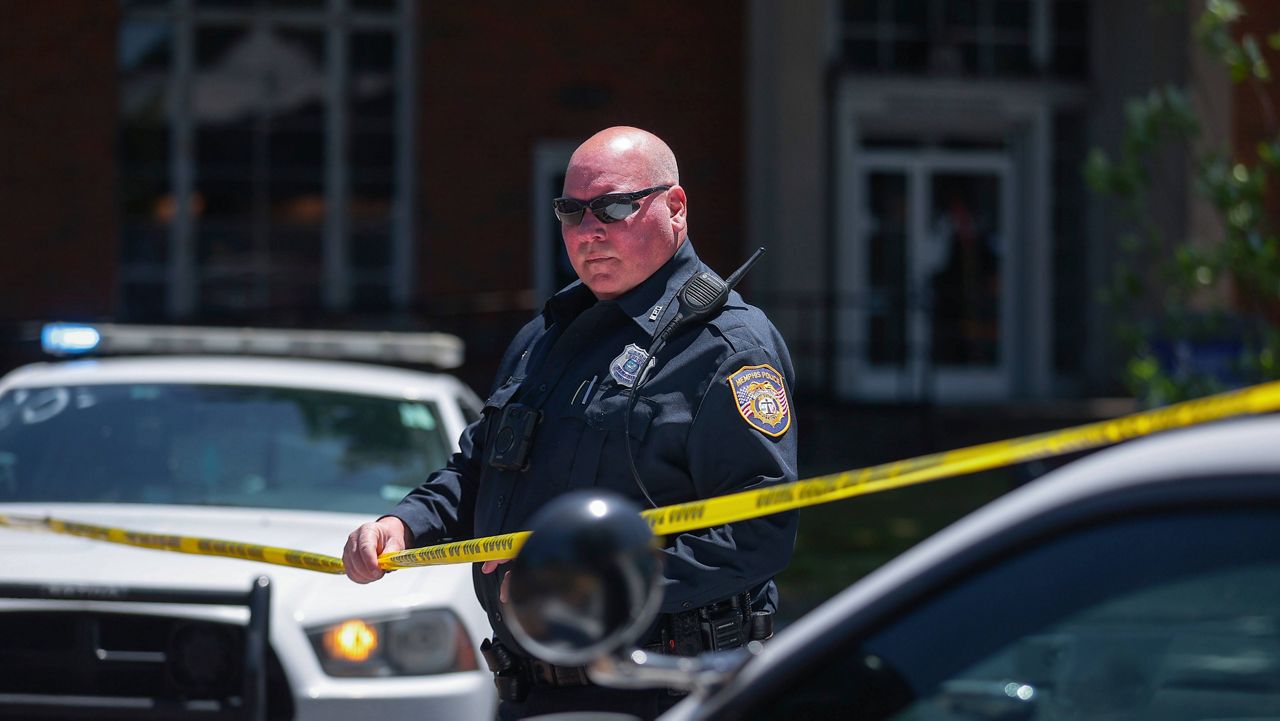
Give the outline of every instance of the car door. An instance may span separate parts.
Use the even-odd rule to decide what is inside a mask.
[[[898,589],[812,637],[809,648],[772,663],[768,673],[735,692],[711,699],[698,717],[722,719],[879,719],[949,721],[961,719],[1280,719],[1280,476],[1246,475],[1197,478],[1112,492],[997,537]]]

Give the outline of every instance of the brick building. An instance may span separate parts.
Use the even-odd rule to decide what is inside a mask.
[[[760,244],[770,251],[744,284],[751,297],[768,308],[792,344],[803,392],[854,403],[1005,404],[1100,395],[1115,389],[1105,309],[1092,301],[1114,253],[1115,222],[1078,178],[1086,149],[1119,144],[1124,99],[1163,83],[1192,85],[1207,121],[1242,149],[1267,131],[1255,97],[1234,87],[1195,50],[1192,13],[1096,0],[981,0],[949,2],[716,0],[602,6],[585,1],[440,3],[405,0],[69,0],[10,4],[0,36],[0,231],[8,262],[0,264],[0,362],[6,367],[34,356],[30,323],[52,318],[188,323],[451,330],[468,341],[466,380],[481,388],[511,332],[568,278],[550,205],[573,145],[598,128],[626,122],[656,131],[675,148],[690,196],[692,236],[705,260],[727,273]],[[1185,158],[1176,158],[1154,188],[1172,236],[1212,224],[1192,194]],[[1276,8],[1252,1],[1247,26],[1256,33],[1280,26]]]

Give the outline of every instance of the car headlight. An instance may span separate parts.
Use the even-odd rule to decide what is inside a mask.
[[[478,669],[476,656],[464,627],[452,612],[444,609],[416,610],[403,617],[380,620],[352,619],[309,629],[307,634],[324,671],[331,676],[360,677],[379,677],[429,675]]]

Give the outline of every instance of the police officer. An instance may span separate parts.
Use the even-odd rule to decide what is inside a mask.
[[[508,347],[481,419],[464,430],[458,453],[385,516],[352,531],[343,553],[348,576],[360,584],[382,577],[377,555],[417,545],[524,530],[529,516],[548,500],[573,488],[600,487],[631,497],[642,506],[668,505],[797,479],[792,365],[784,341],[766,316],[733,291],[719,313],[673,331],[643,374],[654,339],[680,312],[675,295],[694,275],[710,270],[697,257],[687,232],[687,200],[673,152],[660,138],[634,127],[613,127],[593,135],[570,157],[562,197],[554,201],[567,253],[579,279],[554,295]],[[662,615],[641,643],[660,652],[687,654],[733,647],[765,634],[778,597],[772,579],[790,561],[797,525],[795,512],[666,537]],[[505,571],[497,561],[475,566],[475,589],[496,634],[482,646],[499,685],[499,718],[572,710],[619,711],[652,718],[679,699],[667,691],[623,691],[592,686],[582,669],[553,667],[526,654],[508,632],[502,617]]]

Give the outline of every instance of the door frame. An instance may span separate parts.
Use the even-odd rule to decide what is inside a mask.
[[[959,401],[990,400],[1008,397],[1013,387],[1011,356],[1019,345],[1013,305],[1003,291],[999,308],[999,336],[998,361],[994,367],[975,369],[934,366],[931,355],[932,320],[926,303],[914,302],[907,308],[907,357],[901,367],[874,365],[868,360],[869,340],[866,334],[869,304],[858,301],[870,287],[868,256],[869,220],[864,211],[869,175],[879,172],[896,172],[906,176],[908,201],[906,263],[909,298],[921,298],[928,279],[920,262],[932,219],[931,177],[940,172],[996,175],[999,186],[999,258],[1002,290],[1014,286],[1013,238],[1018,237],[1016,212],[1016,174],[1014,164],[1006,153],[995,151],[956,151],[933,149],[904,150],[870,150],[862,152],[852,180],[850,204],[856,209],[852,232],[845,240],[851,240],[854,274],[841,274],[842,296],[853,300],[840,308],[840,322],[845,328],[845,337],[852,340],[851,367],[843,374],[848,390],[860,398],[871,400],[920,400]]]
[[[535,141],[532,150],[530,213],[531,266],[535,308],[540,309],[545,301],[558,290],[555,266],[558,252],[563,242],[560,234],[551,230],[559,225],[553,221],[552,200],[560,195],[558,189],[553,190],[551,180],[564,174],[571,156],[578,145],[578,141],[563,139],[544,138]]]
[[[833,212],[830,260],[833,269],[830,368],[830,392],[844,400],[900,402],[936,401],[949,403],[990,402],[1049,397],[1055,391],[1052,352],[1054,331],[1051,301],[1053,297],[1052,248],[1053,119],[1056,109],[1082,106],[1089,98],[1078,86],[1055,83],[859,76],[845,73],[834,84],[831,111]],[[1018,236],[1010,241],[1008,259],[1016,283],[1000,291],[1009,298],[1017,342],[1007,356],[1011,384],[1003,397],[964,392],[952,398],[926,398],[909,387],[868,389],[857,381],[856,341],[847,311],[860,291],[859,254],[853,251],[860,211],[855,183],[863,158],[885,139],[902,139],[914,142],[913,152],[946,145],[941,140],[958,140],[971,147],[1001,154],[1012,164],[1017,201],[1013,211]]]

